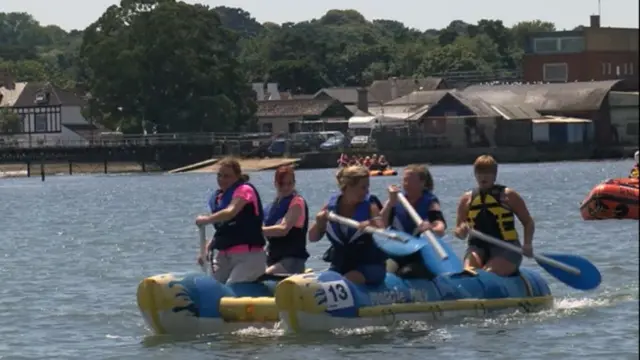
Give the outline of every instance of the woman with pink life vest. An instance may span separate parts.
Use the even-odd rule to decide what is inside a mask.
[[[267,274],[290,274],[303,273],[305,269],[305,264],[309,255],[306,248],[306,236],[308,228],[308,207],[304,198],[295,191],[295,174],[292,166],[280,166],[275,173],[274,184],[277,190],[277,195],[273,203],[266,207],[264,211],[265,217],[263,232],[268,241],[267,250]]]
[[[207,246],[209,259],[212,266],[212,273],[216,280],[225,284],[256,281],[265,271],[266,255],[263,248],[266,243],[262,228],[264,216],[262,204],[258,191],[253,185],[248,182],[248,176],[242,173],[239,162],[231,158],[225,158],[218,162],[219,167],[217,178],[219,188],[208,201],[212,214],[198,216],[195,223],[200,226],[212,223],[216,231],[212,239]],[[201,265],[205,260],[199,257],[198,261]]]

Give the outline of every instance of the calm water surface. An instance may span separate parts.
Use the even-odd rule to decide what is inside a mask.
[[[555,309],[535,314],[510,313],[485,319],[467,319],[439,324],[407,323],[395,328],[344,329],[321,335],[291,335],[274,328],[255,329],[178,341],[149,335],[135,303],[136,284],[146,276],[166,272],[196,271],[197,233],[192,219],[205,209],[206,200],[216,178],[207,174],[129,176],[55,176],[42,183],[37,179],[0,179],[0,192],[3,208],[0,223],[0,274],[5,281],[0,290],[0,359],[275,359],[423,359],[427,358],[506,359],[638,359],[638,221],[582,222],[577,205],[594,185],[605,178],[627,176],[631,161],[610,162],[552,163],[528,165],[501,165],[499,180],[523,194],[537,223],[534,245],[539,250],[575,253],[589,257],[603,272],[603,284],[596,291],[585,293],[572,290],[550,278],[552,290],[557,298]],[[431,169],[448,222],[453,223],[457,200],[464,190],[474,186],[470,166],[442,166]],[[336,187],[332,169],[298,172],[299,191],[306,196],[314,213]],[[253,173],[253,181],[261,190],[265,202],[273,197],[272,172]],[[399,178],[372,178],[372,191],[386,199],[385,188]],[[311,268],[325,268],[319,258],[328,243],[311,244]],[[454,245],[461,255],[464,244],[455,240]],[[535,267],[535,262],[525,261],[525,266]]]

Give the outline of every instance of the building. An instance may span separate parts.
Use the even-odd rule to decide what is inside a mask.
[[[525,45],[525,54],[523,58],[523,82],[556,82],[591,81],[621,79],[634,79],[636,90],[638,85],[638,52],[639,30],[635,28],[613,28],[600,26],[600,19],[599,15],[592,15],[590,26],[579,30],[536,33],[529,36]]]
[[[369,115],[369,106],[379,106],[380,102],[375,99],[368,91],[366,88],[352,87],[334,87],[332,88],[325,88],[318,91],[313,97],[315,99],[331,100],[331,99],[339,101],[356,116],[365,116]]]
[[[288,134],[302,131],[302,128],[307,124],[319,125],[322,129],[316,129],[329,131],[331,130],[342,131],[346,130],[349,118],[354,114],[339,101],[332,99],[295,99],[293,100],[276,100],[258,101],[257,120],[261,132],[270,132],[274,134]]]
[[[386,103],[409,94],[415,91],[429,91],[447,89],[451,88],[445,79],[441,78],[431,77],[411,79],[400,79],[393,77],[386,80],[376,80],[369,86],[368,90],[371,97],[381,103]]]
[[[98,134],[98,128],[85,120],[81,113],[85,101],[69,91],[57,87],[49,83],[31,82],[15,82],[5,71],[0,78],[0,108],[4,108],[18,115],[21,121],[21,131],[8,134],[2,134],[3,142],[22,147],[47,146],[88,143],[90,137]]]
[[[640,120],[640,114],[639,107],[640,105],[638,92],[623,92],[611,91],[609,95],[610,119],[613,129],[615,129],[615,135],[619,144],[638,146],[640,138],[639,126]]]

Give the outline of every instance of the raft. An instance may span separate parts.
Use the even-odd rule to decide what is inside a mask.
[[[536,272],[522,268],[517,276],[503,277],[482,271],[467,270],[459,274],[438,276],[432,279],[404,279],[392,274],[387,274],[384,284],[375,287],[355,285],[336,272],[329,271],[294,275],[279,282],[272,280],[254,283],[222,285],[206,274],[165,274],[146,278],[140,283],[137,293],[138,305],[145,321],[157,334],[203,334],[231,331],[250,326],[263,326],[267,323],[280,321],[292,331],[321,331],[344,327],[357,327],[373,325],[390,325],[399,320],[432,320],[453,316],[481,316],[496,310],[520,308],[526,311],[535,311],[552,306],[553,300],[547,282]]]
[[[639,180],[630,178],[620,178],[607,180],[602,183],[595,186],[581,204],[580,209],[581,216],[585,220],[627,219],[639,220],[640,204]]]
[[[398,172],[392,169],[387,169],[385,170],[371,170],[369,173],[369,175],[373,177],[376,176],[396,176]]]

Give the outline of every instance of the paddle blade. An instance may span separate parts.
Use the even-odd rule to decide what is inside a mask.
[[[557,268],[542,261],[537,261],[539,265],[543,268],[550,274],[560,281],[573,288],[581,290],[591,290],[597,288],[601,282],[601,275],[596,266],[586,259],[577,255],[561,254],[542,254],[545,256],[568,265],[579,269],[581,274],[577,275]]]
[[[392,234],[396,237],[403,240],[402,241],[394,240],[384,236],[383,235],[373,234],[374,241],[378,247],[386,253],[392,256],[408,256],[420,250],[425,245],[425,241],[403,232],[391,230],[385,230],[386,233]]]

